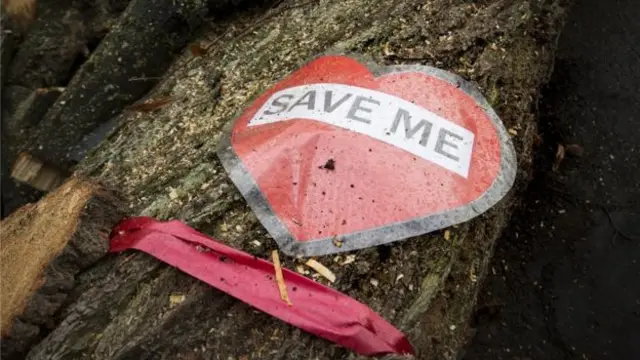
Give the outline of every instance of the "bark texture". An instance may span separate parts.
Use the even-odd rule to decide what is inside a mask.
[[[93,183],[77,178],[72,178],[54,192],[42,199],[39,203],[25,206],[2,221],[2,247],[0,251],[2,279],[1,325],[2,335],[2,353],[4,358],[20,358],[35,343],[55,327],[57,311],[62,307],[75,284],[75,276],[98,261],[108,250],[108,233],[123,215],[122,202],[110,192]]]
[[[171,96],[174,101],[150,113],[126,112],[113,121],[119,123],[107,139],[79,165],[79,171],[123,190],[132,213],[167,219],[175,217],[220,240],[265,258],[275,246],[227,177],[214,152],[223,127],[256,96],[315,55],[331,50],[365,54],[380,63],[423,63],[449,70],[477,83],[509,129],[513,129],[520,170],[514,192],[526,183],[536,129],[535,110],[540,89],[550,74],[555,44],[566,4],[561,0],[492,0],[472,3],[462,0],[357,0],[308,2],[291,0],[278,3],[274,8],[242,11],[215,24],[206,38],[220,38],[205,56],[179,61],[150,97]],[[60,324],[29,352],[27,359],[345,359],[357,357],[348,351],[267,316],[141,253],[133,253],[106,258],[81,275],[67,305],[59,314]],[[421,359],[454,359],[470,334],[467,324],[495,242],[511,212],[515,198],[508,197],[485,214],[450,230],[452,236],[447,242],[439,232],[386,246],[356,251],[356,262],[340,267],[332,256],[317,259],[337,273],[335,288],[363,302],[408,334]],[[187,296],[184,302],[173,305],[168,298],[175,293]],[[283,265],[293,269],[298,259],[282,257]],[[249,245],[253,239],[262,242],[260,248]]]

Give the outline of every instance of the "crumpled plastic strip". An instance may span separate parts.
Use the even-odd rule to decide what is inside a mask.
[[[374,356],[389,354],[414,354],[413,349],[405,335],[365,305],[337,291],[287,269],[282,270],[292,305],[288,306],[281,298],[274,278],[275,270],[272,263],[220,243],[202,234],[179,221],[161,222],[149,217],[126,218],[114,228],[111,234],[110,252],[119,252],[131,249],[140,250],[260,310],[299,328],[343,346],[361,355]]]

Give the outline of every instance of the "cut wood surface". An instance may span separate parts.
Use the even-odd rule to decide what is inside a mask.
[[[53,190],[59,186],[69,175],[66,171],[62,171],[48,164],[46,164],[42,161],[23,151],[17,158],[13,166],[11,176],[15,179],[23,183],[25,183],[39,190],[47,192]]]
[[[526,184],[536,128],[535,111],[538,95],[551,70],[556,40],[564,16],[565,0],[495,0],[472,3],[464,0],[397,1],[385,0],[304,1],[280,1],[273,7],[238,11],[212,25],[200,43],[218,39],[201,57],[187,53],[149,95],[149,99],[169,96],[174,100],[151,112],[126,112],[119,116],[117,129],[77,167],[80,172],[122,190],[132,213],[166,219],[177,218],[226,243],[267,259],[275,246],[226,175],[215,154],[222,128],[250,103],[252,99],[311,58],[327,51],[346,51],[367,56],[381,64],[427,64],[448,70],[476,83],[512,133],[518,156],[519,173],[512,195]],[[346,350],[268,316],[142,253],[128,253],[102,261],[79,276],[71,303],[59,312],[60,324],[29,352],[27,359],[344,359],[356,357]],[[448,240],[439,232],[384,246],[316,259],[336,274],[335,282],[321,281],[364,303],[408,334],[421,359],[454,359],[471,335],[468,321],[495,242],[504,227],[517,198],[510,195],[487,213],[449,230]],[[73,113],[80,102],[57,103],[59,113]],[[306,261],[282,256],[282,266],[292,269]],[[355,255],[355,261],[342,265],[347,255]],[[178,296],[185,301],[170,301]]]
[[[121,202],[112,194],[91,182],[76,178],[72,178],[54,192],[45,197],[38,203],[27,205],[13,213],[0,224],[2,232],[2,245],[0,250],[1,288],[1,311],[2,354],[5,359],[16,358],[55,326],[57,312],[66,301],[75,284],[75,276],[105,255],[108,249],[108,232],[123,216]]]

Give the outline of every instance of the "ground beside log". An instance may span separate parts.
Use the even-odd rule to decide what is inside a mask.
[[[55,315],[64,303],[75,284],[75,275],[92,265],[108,252],[108,232],[123,216],[121,203],[113,194],[90,182],[74,177],[36,204],[26,205],[2,221],[2,247],[0,251],[0,266],[2,275],[1,290],[1,312],[2,350],[3,358],[18,358],[38,340],[55,326]]]
[[[262,11],[247,11],[220,23],[208,37],[214,38],[231,29],[207,54],[181,66],[154,91],[155,96],[171,96],[174,101],[151,113],[127,113],[120,117],[121,126],[80,165],[80,170],[124,191],[133,212],[165,219],[178,218],[227,243],[265,258],[275,246],[227,177],[214,153],[223,126],[248,104],[250,100],[310,58],[329,49],[366,53],[380,63],[424,63],[449,70],[476,82],[514,136],[520,170],[515,191],[526,183],[535,131],[535,106],[539,91],[550,73],[556,36],[563,17],[564,0],[529,1],[499,0],[471,4],[463,0],[401,1],[351,0],[338,2],[284,1],[264,19]],[[143,254],[133,253],[107,259],[83,274],[68,306],[60,315],[63,322],[29,353],[28,359],[70,359],[77,358],[116,359],[150,358],[157,359],[340,359],[354,357],[348,351],[271,318]],[[400,243],[353,252],[357,261],[341,268],[331,256],[318,258],[338,275],[333,287],[365,303],[408,334],[421,359],[453,359],[469,335],[467,322],[496,240],[513,208],[513,199],[509,197],[482,216],[453,228],[448,242],[438,233],[417,237]],[[185,301],[174,305],[168,300],[171,294],[185,295]],[[283,257],[283,265],[293,269],[298,260]],[[253,239],[261,242],[259,248],[249,245]]]

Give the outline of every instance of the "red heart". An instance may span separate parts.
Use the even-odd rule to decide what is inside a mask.
[[[483,195],[492,185],[501,171],[501,137],[495,123],[474,98],[452,83],[421,71],[394,72],[375,77],[366,66],[347,56],[324,56],[310,62],[263,94],[237,119],[232,129],[231,144],[234,152],[268,203],[273,214],[288,231],[295,242],[308,242],[367,231],[447,212],[466,206]],[[319,83],[344,84],[383,92],[411,102],[465,128],[474,134],[471,164],[466,178],[402,149],[360,133],[309,119],[294,119],[249,127],[249,122],[271,96],[278,91],[295,86]],[[448,219],[430,229],[442,228],[467,219]],[[323,167],[329,159],[334,160],[334,170]],[[385,235],[386,241],[371,239],[371,245],[394,240]],[[368,244],[361,244],[350,248],[364,247]],[[326,249],[315,253],[332,251]]]

